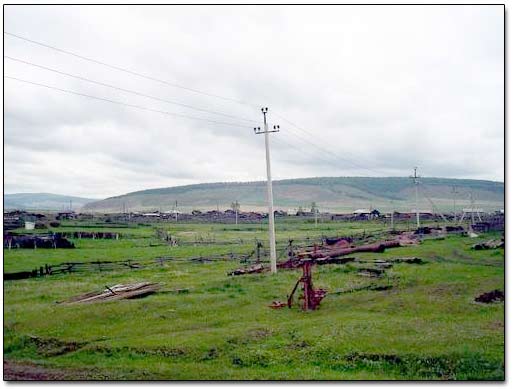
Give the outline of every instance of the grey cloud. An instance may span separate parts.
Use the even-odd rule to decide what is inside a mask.
[[[142,93],[262,122],[260,104],[270,107],[269,123],[280,124],[282,131],[271,136],[274,178],[346,175],[407,175],[413,166],[420,166],[423,175],[504,180],[503,85],[503,8],[498,6],[446,7],[297,6],[270,7],[76,6],[34,6],[8,5],[5,11],[5,30],[180,85],[248,103],[241,104],[197,94],[130,75],[5,36],[5,54]],[[5,80],[5,191],[52,191],[74,195],[107,196],[145,188],[217,181],[244,181],[265,179],[263,137],[252,134],[253,123],[196,111],[102,87],[6,60],[4,74],[127,103],[223,122],[238,122],[235,127],[147,112]],[[309,135],[289,124],[282,116],[308,131]]]

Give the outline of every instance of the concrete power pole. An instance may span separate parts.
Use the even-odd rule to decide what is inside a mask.
[[[312,211],[314,215],[315,227],[317,227],[318,223],[318,211],[317,204],[314,202],[312,202],[311,207],[311,211]]]
[[[418,187],[419,181],[417,179],[421,177],[417,175],[417,167],[414,167],[414,175],[409,177],[413,179],[413,181],[415,188],[415,196],[416,212],[416,216],[417,228],[420,228],[420,217],[419,213],[418,196]]]
[[[236,201],[231,204],[232,209],[235,213],[235,224],[238,225],[238,216],[240,205],[237,199]]]
[[[456,190],[456,186],[453,185],[452,188],[451,192],[453,196],[453,212],[454,220],[456,220],[456,194],[460,193]]]
[[[255,134],[264,134],[265,139],[266,155],[267,183],[267,192],[269,219],[269,242],[270,250],[271,272],[276,273],[277,272],[276,253],[275,230],[274,221],[274,213],[273,198],[272,187],[271,170],[270,159],[269,136],[269,132],[279,132],[279,125],[274,125],[271,131],[268,128],[266,113],[268,113],[268,108],[262,108],[261,110],[264,116],[264,130],[262,131],[260,127],[254,128]]]

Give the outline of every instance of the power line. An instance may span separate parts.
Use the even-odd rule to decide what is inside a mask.
[[[148,75],[130,70],[119,66],[109,64],[105,62],[78,54],[73,52],[15,34],[8,32],[3,32],[5,34],[30,43],[54,50],[67,55],[73,56],[80,59],[104,66],[119,71],[173,87],[182,89],[203,95],[229,101],[257,109],[257,104],[252,104],[228,97],[210,93],[180,85]],[[344,161],[358,168],[382,175],[386,175],[381,172],[355,163],[350,160],[341,157],[330,150],[315,143],[303,137],[289,129],[290,133],[308,144],[329,155],[330,155],[338,161]],[[315,137],[314,135],[282,116],[283,115],[275,114],[279,117],[294,127],[310,137]]]
[[[284,139],[279,137],[273,138],[273,142],[280,144],[285,147],[296,152],[304,158],[307,153],[311,157],[320,160],[329,165],[336,165],[339,170],[340,168],[337,164],[341,161],[336,161],[334,158],[330,159],[331,156],[317,153],[309,148],[300,148]],[[281,126],[280,129],[281,131]]]
[[[426,192],[427,192],[427,189],[425,185],[421,182],[418,183],[424,188],[426,188],[425,192],[421,191],[422,196],[427,199],[431,205],[433,209],[433,212],[437,211],[436,212],[441,215],[441,216],[445,222],[448,222],[448,220],[446,219],[444,214],[438,208]]]
[[[255,107],[255,106],[239,100],[210,93],[204,92],[200,90],[180,85],[141,73],[137,72],[118,66],[110,64],[66,50],[50,45],[27,38],[16,34],[4,31],[5,34],[30,43],[54,50],[67,55],[73,56],[80,59],[104,66],[136,76],[177,88],[189,91],[195,93],[228,101],[234,102],[240,104]]]
[[[331,158],[335,161],[339,162],[341,161],[347,164],[348,163],[361,170],[365,170],[371,172],[376,173],[381,175],[382,173],[370,168],[365,167],[356,163],[355,163],[348,159],[340,157],[339,155],[326,148],[319,145],[305,138],[294,132],[289,128],[290,134],[294,136],[310,146],[314,147],[321,152],[326,154],[330,158]]]
[[[26,80],[25,80],[10,76],[4,76],[4,78],[9,79],[15,80],[21,82],[51,89],[70,94],[72,94],[97,100],[128,107],[167,115],[181,117],[190,119],[231,126],[239,127],[243,126],[241,124],[233,123],[221,122],[182,114],[159,110],[154,109],[137,105],[124,103],[119,101],[104,98],[81,93],[48,85]]]
[[[325,156],[331,159],[331,163],[335,162],[339,163],[341,162],[348,163],[361,170],[366,170],[372,172],[377,173],[381,175],[382,173],[376,170],[371,169],[355,163],[347,159],[341,157],[335,153],[311,141],[295,132],[290,128],[285,129],[291,132],[289,133],[294,136],[304,143],[308,145],[308,146],[312,146],[321,151],[321,154],[314,154],[318,159],[321,156]],[[313,153],[310,148],[305,150],[309,150]]]
[[[235,119],[249,121],[247,122],[257,123],[257,121],[245,118],[235,116],[227,114],[220,112],[208,110],[185,104],[149,95],[139,92],[94,80],[84,77],[72,74],[24,60],[19,59],[8,56],[3,57],[13,61],[22,63],[56,73],[62,75],[95,84],[113,89],[158,101],[176,105],[199,111],[223,116]]]
[[[338,160],[341,160],[349,163],[358,168],[366,170],[370,172],[376,173],[380,175],[384,175],[383,172],[378,171],[374,169],[368,168],[362,165],[355,163],[350,160],[341,157],[330,150],[317,144],[298,134],[294,132],[289,128],[291,134],[302,140],[303,142],[307,143],[328,154],[332,156]],[[302,128],[297,125],[281,115],[277,114],[276,115],[297,129],[301,131],[307,135],[312,137],[316,136]],[[350,154],[345,152],[343,153]]]
[[[289,148],[304,157],[307,153],[311,157],[320,160],[329,165],[338,165],[338,161],[336,161],[328,156],[327,157],[322,154],[315,153],[314,151],[308,148],[300,148],[293,144],[288,142],[281,138],[275,137],[272,142],[276,142]]]

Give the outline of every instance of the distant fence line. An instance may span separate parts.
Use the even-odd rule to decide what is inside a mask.
[[[157,257],[153,259],[135,260],[137,259],[129,259],[121,261],[101,261],[79,262],[66,262],[54,265],[50,265],[46,264],[30,271],[25,271],[8,273],[4,273],[4,280],[17,280],[37,277],[41,277],[61,274],[81,272],[98,272],[131,269],[140,269],[152,266],[163,266],[165,262],[173,261],[174,262],[184,262],[188,261],[202,263],[211,262],[217,260],[247,260],[253,253],[245,255],[230,253],[231,254],[218,255],[200,256],[185,258],[175,258],[168,256]]]

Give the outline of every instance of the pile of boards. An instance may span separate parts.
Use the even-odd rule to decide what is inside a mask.
[[[494,239],[485,242],[479,243],[478,243],[472,246],[472,249],[476,250],[495,249],[499,248],[503,248],[505,247],[505,243],[504,239],[498,240],[492,240]]]
[[[258,263],[247,268],[242,268],[236,269],[230,272],[228,272],[228,275],[238,275],[256,273],[260,273],[269,269],[262,264]]]
[[[77,296],[65,301],[65,303],[86,303],[107,301],[138,298],[144,297],[157,292],[160,288],[159,283],[143,282],[140,282],[126,285],[120,284],[110,287],[106,287],[106,289],[100,292],[92,292]]]

